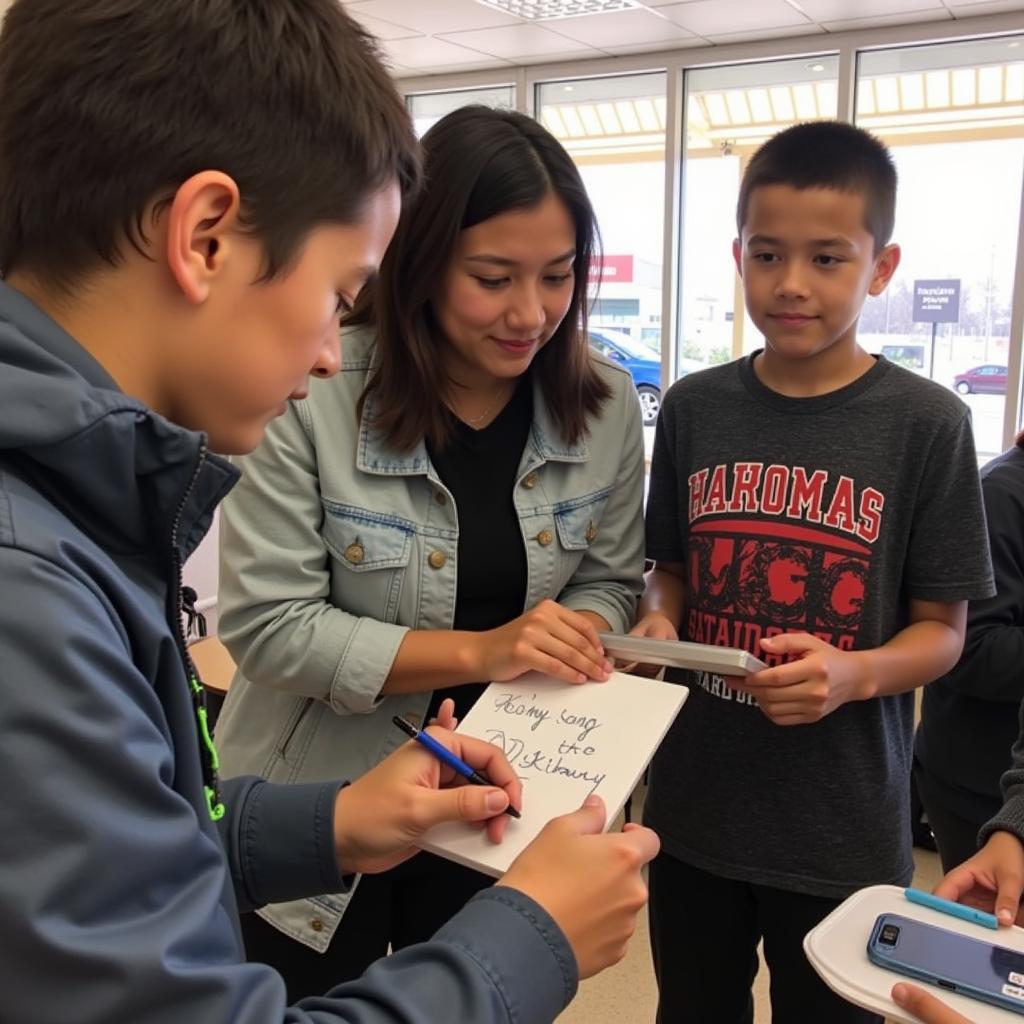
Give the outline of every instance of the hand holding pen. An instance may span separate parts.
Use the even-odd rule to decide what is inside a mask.
[[[465,762],[428,733],[418,729],[399,716],[394,716],[392,722],[412,739],[420,744],[441,762],[460,776],[475,785],[490,787],[494,785],[486,776]],[[510,803],[504,809],[504,813],[516,819],[521,817],[520,812]]]
[[[342,871],[374,873],[388,869],[415,855],[421,835],[437,824],[450,821],[480,822],[492,842],[500,842],[511,817],[504,812],[511,806],[521,806],[522,785],[500,748],[486,741],[430,726],[429,736],[490,784],[464,784],[463,777],[419,743],[405,743],[375,767],[341,790],[336,799],[334,829],[337,857]]]

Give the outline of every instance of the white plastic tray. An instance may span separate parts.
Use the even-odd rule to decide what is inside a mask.
[[[919,984],[976,1024],[1022,1024],[1022,1016],[945,990],[923,984],[872,964],[866,954],[866,946],[876,919],[881,913],[895,913],[1024,952],[1024,929],[1014,926],[997,932],[908,901],[898,886],[874,886],[862,890],[847,899],[806,936],[803,944],[808,960],[829,987],[850,1002],[904,1024],[920,1024],[919,1019],[906,1013],[893,1002],[889,994],[893,986],[900,981]]]

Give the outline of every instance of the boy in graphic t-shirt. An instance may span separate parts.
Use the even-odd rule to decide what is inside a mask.
[[[900,249],[891,243],[897,177],[890,154],[877,139],[845,123],[823,122],[797,125],[775,136],[752,158],[741,186],[734,254],[750,315],[766,342],[753,356],[679,380],[666,395],[657,430],[647,511],[648,555],[654,562],[635,633],[745,648],[770,666],[744,680],[679,672],[693,693],[653,762],[645,818],[662,838],[662,853],[651,867],[651,930],[662,1024],[739,1024],[753,1020],[751,989],[760,938],[771,974],[773,1024],[838,1024],[881,1020],[840,1000],[820,981],[802,954],[802,936],[844,898],[865,884],[908,884],[912,873],[908,800],[914,689],[949,671],[962,649],[967,600],[994,593],[968,409],[954,394],[859,347],[855,327],[865,298],[882,293],[899,264]]]

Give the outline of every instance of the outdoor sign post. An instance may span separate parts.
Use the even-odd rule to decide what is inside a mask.
[[[961,287],[961,279],[920,279],[914,281],[912,322],[917,323],[931,323],[931,343],[929,353],[929,380],[933,377],[936,331],[938,323],[957,323],[959,319],[959,311]]]

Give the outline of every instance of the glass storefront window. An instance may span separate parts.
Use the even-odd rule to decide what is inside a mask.
[[[498,109],[514,109],[515,105],[514,87],[510,84],[491,87],[430,93],[412,94],[406,97],[406,102],[413,120],[416,133],[419,138],[435,123],[448,113],[467,105],[479,104]]]
[[[660,405],[660,374],[666,89],[666,74],[659,72],[539,84],[536,94],[536,117],[558,138],[577,164],[594,207],[602,236],[603,254],[600,264],[591,269],[595,295],[590,312],[593,345],[630,365],[640,396],[646,425],[652,428]]]
[[[836,118],[838,58],[833,55],[693,70],[686,75],[686,139],[682,220],[682,272],[679,343],[676,351],[675,376],[722,362],[760,347],[760,336],[745,314],[742,291],[730,251],[736,232],[735,213],[740,181],[747,161],[760,145],[775,133],[800,121]]]
[[[1024,40],[1023,36],[865,52],[858,61],[856,122],[880,136],[892,149],[900,179],[894,240],[902,246],[903,260],[886,293],[866,304],[859,328],[862,344],[958,392],[971,408],[980,462],[1001,451],[1010,339],[1010,321],[1024,159]]]

